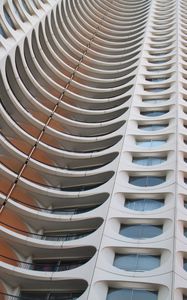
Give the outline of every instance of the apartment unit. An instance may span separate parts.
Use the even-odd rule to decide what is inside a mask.
[[[0,167],[0,300],[187,300],[187,20],[187,0],[0,0],[0,91],[1,109],[0,126],[1,130]]]

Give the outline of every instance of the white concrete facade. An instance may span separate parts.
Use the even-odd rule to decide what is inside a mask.
[[[186,20],[187,0],[2,0],[0,4],[0,70],[1,128],[0,205],[0,299],[73,300],[187,300],[187,133],[187,25]]]

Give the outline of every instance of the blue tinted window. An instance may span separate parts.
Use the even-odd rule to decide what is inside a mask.
[[[151,125],[139,125],[138,128],[142,130],[149,131],[153,131],[160,130],[168,126],[165,124],[161,124],[155,125],[157,124],[153,124]]]
[[[144,239],[156,237],[162,233],[162,226],[153,225],[147,224],[135,224],[131,225],[122,225],[120,229],[120,234],[129,238],[138,239]]]
[[[158,147],[164,144],[165,143],[167,142],[164,140],[139,140],[141,141],[136,141],[136,144],[141,147],[145,148],[149,148]]]
[[[183,266],[185,271],[187,271],[187,259],[184,259]]]
[[[158,185],[164,182],[166,178],[165,176],[160,177],[156,176],[138,176],[140,177],[136,176],[138,177],[130,177],[129,179],[129,183],[137,186],[144,187],[153,186]]]
[[[184,229],[184,236],[187,237],[187,228],[185,226]]]
[[[133,159],[133,163],[140,164],[138,165],[150,166],[159,164],[167,160],[165,159],[167,158],[161,157],[136,157],[134,158]]]
[[[169,111],[144,111],[146,112],[141,112],[141,114],[145,116],[152,117],[160,116],[167,113]]]
[[[169,100],[170,99],[142,99],[143,102],[145,102],[153,104],[159,104]]]
[[[110,288],[108,291],[107,300],[157,300],[157,292],[153,291],[133,289],[116,289]]]
[[[160,258],[159,256],[149,255],[137,253],[135,254],[118,254],[115,256],[114,263],[113,265],[121,269],[128,271],[142,272],[151,270],[159,267],[160,265]]]
[[[125,203],[125,207],[126,207],[133,210],[140,211],[149,211],[160,208],[161,207],[164,205],[164,201],[163,199],[157,200],[159,199],[126,199]]]

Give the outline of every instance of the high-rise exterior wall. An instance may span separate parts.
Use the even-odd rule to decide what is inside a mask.
[[[0,300],[35,300],[128,300],[187,300],[187,294],[187,128],[187,19],[187,0],[0,0],[0,84],[1,114],[0,219]]]

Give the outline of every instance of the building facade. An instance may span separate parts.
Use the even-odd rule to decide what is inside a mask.
[[[187,300],[187,103],[187,0],[0,0],[0,87],[1,113],[0,220],[0,300],[74,300]]]

